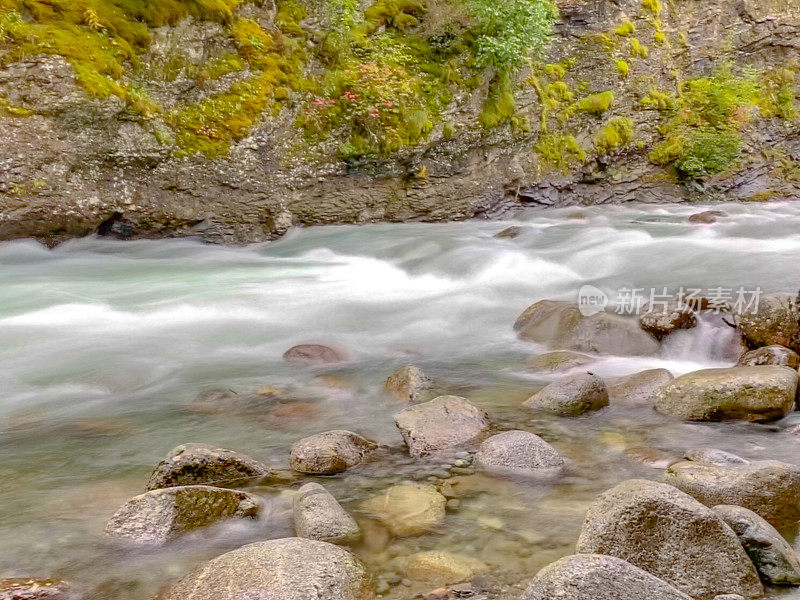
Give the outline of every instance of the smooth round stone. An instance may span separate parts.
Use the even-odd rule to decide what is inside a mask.
[[[489,472],[519,476],[532,477],[552,476],[560,474],[564,467],[564,459],[556,449],[537,435],[525,431],[513,430],[490,437],[481,444],[475,457],[475,465]]]

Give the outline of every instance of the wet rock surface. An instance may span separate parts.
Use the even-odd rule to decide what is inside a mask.
[[[800,366],[800,355],[784,346],[774,344],[746,352],[740,357],[738,364],[745,366],[774,365],[781,365],[796,369]]]
[[[392,486],[383,493],[367,500],[361,506],[362,511],[386,525],[393,534],[401,537],[418,536],[432,529],[442,522],[445,516],[445,507],[446,499],[431,485],[406,482]]]
[[[625,560],[670,584],[694,598],[709,599],[724,593],[739,593],[747,597],[761,597],[763,590],[756,570],[733,532],[715,512],[673,486],[642,480],[628,480],[602,494],[589,509],[577,545],[577,552],[609,555]]]
[[[326,475],[342,472],[361,463],[364,458],[378,446],[374,443],[355,433],[344,430],[333,430],[304,438],[295,443],[290,450],[290,462],[292,469],[301,473]]]
[[[222,555],[195,569],[159,595],[158,600],[243,600],[306,600],[313,598],[320,600],[362,600],[371,596],[369,579],[363,565],[349,552],[337,546],[320,541],[296,538],[286,538],[250,544]]]
[[[21,578],[14,578],[0,579],[0,600],[79,600],[79,595],[67,582],[56,579],[34,578]]]
[[[778,531],[757,514],[743,507],[731,505],[719,505],[712,508],[734,531],[765,582],[774,585],[787,585],[796,586],[800,585],[800,561],[794,550],[778,532]]]
[[[312,539],[337,544],[350,544],[356,542],[361,534],[357,523],[341,506],[337,501],[322,485],[315,483],[308,483],[297,490],[293,499],[293,520],[295,532],[298,537]]]
[[[490,473],[506,474],[524,477],[545,477],[559,475],[565,466],[564,459],[555,448],[538,436],[528,432],[515,430],[494,435],[483,442],[478,449],[474,461],[477,466]]]
[[[489,422],[487,413],[464,398],[456,396],[440,396],[428,402],[416,405],[403,410],[395,416],[395,422],[412,456],[422,456],[462,445],[472,441],[487,429]]]
[[[670,465],[662,480],[680,489],[708,506],[723,504],[738,505],[752,510],[778,529],[794,526],[800,518],[800,469],[793,465],[777,461],[755,461],[744,465],[719,466],[694,462],[682,462]]]
[[[161,488],[189,485],[235,486],[261,479],[277,478],[277,473],[273,468],[242,453],[206,444],[189,443],[178,446],[169,452],[167,456],[155,469],[147,483],[145,492]]]
[[[634,374],[605,379],[611,404],[639,406],[652,406],[659,390],[675,378],[668,369],[649,369]]]
[[[752,309],[735,315],[735,321],[747,344],[752,348],[773,345],[781,345],[800,353],[800,316],[795,298],[787,294],[768,294],[759,298],[757,305]]]
[[[384,383],[385,389],[395,398],[402,401],[411,402],[415,402],[420,401],[422,396],[432,385],[432,381],[420,368],[413,365],[407,365],[398,369],[391,374]]]
[[[563,558],[545,567],[536,575],[523,595],[521,600],[552,600],[556,598],[562,598],[566,600],[644,600],[691,600],[689,596],[664,581],[641,569],[619,558],[596,554],[578,554]]]
[[[737,367],[726,369],[708,369],[692,372],[676,378],[662,388],[655,401],[656,410],[665,414],[688,420],[709,421],[732,420],[769,421],[782,418],[793,408],[798,381],[797,372],[783,366],[762,366],[758,367]]]
[[[148,545],[162,545],[187,532],[229,519],[252,519],[257,517],[263,508],[263,503],[260,498],[252,494],[240,491],[199,485],[194,485],[153,490],[132,498],[115,513],[106,525],[105,534],[111,538]]]
[[[530,408],[542,410],[560,416],[577,416],[606,407],[609,403],[609,395],[604,381],[599,377],[590,373],[586,373],[565,377],[546,386],[526,401],[523,406]]]

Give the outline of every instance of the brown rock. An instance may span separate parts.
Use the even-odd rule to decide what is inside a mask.
[[[361,463],[365,456],[378,446],[374,443],[355,433],[344,430],[333,430],[304,438],[295,443],[290,450],[290,462],[292,469],[301,473],[326,475],[342,472]]]
[[[319,344],[301,344],[292,347],[283,354],[283,359],[290,362],[313,364],[332,364],[346,362],[347,358],[343,351]]]

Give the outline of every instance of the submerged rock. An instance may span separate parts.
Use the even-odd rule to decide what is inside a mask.
[[[430,388],[432,384],[431,379],[420,369],[413,365],[406,365],[393,372],[387,379],[384,384],[385,389],[394,397],[400,400],[408,402],[415,402],[419,400],[422,393]]]
[[[527,477],[553,476],[561,473],[564,467],[564,459],[555,448],[535,434],[523,431],[514,430],[495,435],[484,441],[480,446],[475,457],[475,464],[487,471],[504,474]]]
[[[748,346],[752,348],[777,344],[791,349],[800,353],[800,327],[798,307],[794,299],[789,294],[768,294],[760,296],[754,310],[739,313],[735,315],[735,321]]]
[[[794,525],[800,518],[800,469],[793,465],[777,461],[756,461],[740,466],[733,465],[728,467],[685,461],[671,465],[663,476],[663,481],[687,493],[707,506],[726,504],[738,505],[750,509],[779,529]]]
[[[239,484],[249,480],[277,477],[277,473],[268,465],[241,453],[207,444],[186,443],[172,449],[164,460],[159,464],[151,475],[146,486],[146,491],[162,488],[189,485],[205,485],[222,486]]]
[[[742,366],[777,365],[787,366],[796,370],[800,367],[800,356],[794,351],[780,345],[774,344],[746,352],[739,359],[738,364]]]
[[[716,222],[718,218],[727,216],[727,214],[722,211],[716,210],[708,210],[695,213],[688,217],[688,221],[692,223],[711,224]]]
[[[78,596],[68,582],[49,578],[9,578],[0,580],[0,600],[77,600]]]
[[[395,415],[395,422],[412,456],[420,456],[461,445],[471,441],[483,432],[490,425],[487,413],[464,398],[456,396],[440,396],[430,401],[407,408]]]
[[[553,414],[561,416],[576,416],[608,406],[609,402],[608,391],[604,382],[600,377],[590,373],[585,373],[565,377],[544,387],[522,404],[526,407],[541,409]]]
[[[501,239],[513,239],[517,237],[523,233],[524,228],[520,226],[510,226],[495,234],[493,237]]]
[[[654,355],[660,347],[658,341],[640,328],[635,320],[603,312],[586,317],[582,315],[576,304],[561,301],[543,300],[528,307],[518,318],[514,326],[520,338],[541,343],[553,348],[600,354],[623,355]]]
[[[256,518],[261,511],[263,504],[260,498],[245,492],[202,485],[193,485],[158,489],[136,496],[119,508],[106,525],[105,532],[110,537],[145,544],[163,544],[191,530],[207,526],[228,519]]]
[[[775,420],[784,417],[793,407],[798,383],[798,373],[786,367],[778,366],[768,366],[752,367],[742,367],[707,369],[692,372],[676,378],[664,386],[656,398],[655,407],[661,413],[688,420],[706,421],[745,420],[760,422]]]
[[[740,506],[730,505],[719,505],[712,508],[735,532],[763,580],[773,585],[800,585],[800,560],[793,549],[779,533],[779,532],[761,517],[752,511]]]
[[[680,591],[668,583],[639,568],[617,557],[594,554],[578,554],[565,557],[545,567],[536,575],[520,600],[691,600],[690,596]]]
[[[382,523],[395,535],[402,537],[418,536],[437,526],[444,520],[446,499],[431,485],[406,482],[391,486],[383,493],[367,500],[361,505],[362,510]]]
[[[292,469],[301,473],[326,475],[342,472],[361,463],[365,456],[375,449],[378,445],[357,434],[346,430],[332,430],[304,438],[295,443],[290,450],[290,462]]]
[[[717,514],[685,493],[669,485],[643,480],[628,480],[601,495],[591,506],[586,516],[577,546],[578,553],[595,553],[618,557],[639,567],[695,598],[710,600],[722,593],[739,593],[747,597],[760,597],[763,591],[757,572],[734,533]]]
[[[325,542],[298,538],[286,538],[250,544],[222,555],[195,569],[157,596],[157,600],[277,600],[360,600],[371,597],[369,578],[363,565],[354,555],[342,548]]]
[[[565,350],[557,350],[533,357],[527,360],[527,366],[537,371],[552,372],[563,371],[582,366],[587,365],[595,361],[595,358],[589,355],[573,351]]]
[[[406,573],[409,578],[416,581],[426,582],[435,585],[445,585],[459,583],[470,580],[478,573],[487,570],[487,566],[479,560],[469,556],[442,551],[427,551],[410,555],[406,560]]]
[[[293,520],[295,532],[298,537],[318,540],[338,544],[348,544],[356,542],[360,536],[360,529],[355,520],[345,511],[334,497],[321,485],[317,483],[308,483],[300,488],[295,494],[293,500]]]
[[[320,344],[300,344],[288,349],[283,355],[283,359],[290,362],[317,364],[333,364],[347,361],[347,357],[344,351]]]
[[[645,406],[652,405],[661,388],[674,379],[672,373],[666,369],[657,368],[642,371],[634,374],[606,379],[606,384],[608,391],[610,402],[635,406]]]
[[[689,450],[684,454],[684,458],[689,461],[724,467],[734,467],[748,464],[750,461],[728,452],[722,450],[711,448],[695,448]]]

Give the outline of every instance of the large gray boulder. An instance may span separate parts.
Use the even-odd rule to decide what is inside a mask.
[[[523,403],[524,407],[539,409],[560,416],[576,416],[608,406],[609,402],[608,391],[604,382],[600,377],[590,373],[584,373],[565,377],[546,386],[540,390]]]
[[[663,387],[675,378],[667,369],[657,368],[643,371],[629,375],[609,378],[605,381],[611,403],[634,406],[652,406],[656,396]]]
[[[757,572],[732,530],[710,509],[674,487],[656,482],[635,479],[623,482],[600,496],[588,510],[577,545],[577,552],[611,555],[630,562],[695,598],[712,600],[717,594],[738,593],[749,598],[760,597],[763,591]]]
[[[402,482],[388,488],[382,493],[363,502],[361,506],[362,511],[381,522],[395,535],[401,537],[408,537],[421,535],[434,528],[444,520],[446,498],[431,485],[408,482]]]
[[[800,356],[795,351],[780,345],[770,345],[746,352],[739,358],[738,365],[743,366],[782,365],[797,370],[800,365]]]
[[[536,575],[520,600],[691,600],[690,596],[680,591],[668,583],[625,561],[615,557],[596,554],[578,554],[565,557],[545,567]]]
[[[456,396],[440,396],[430,401],[412,406],[395,415],[395,422],[412,456],[418,457],[461,445],[470,442],[482,433],[490,425],[487,413],[464,398]]]
[[[356,557],[343,548],[321,541],[297,538],[285,538],[250,544],[222,555],[198,567],[158,595],[157,600],[358,600],[371,597],[370,584],[365,568]]]
[[[800,521],[800,469],[793,465],[777,461],[754,461],[744,465],[723,466],[684,461],[670,465],[663,477],[663,481],[685,492],[706,505],[731,504],[742,506],[755,512],[780,530]]]
[[[264,504],[260,498],[246,492],[209,486],[195,485],[157,489],[134,497],[118,509],[106,525],[105,534],[113,538],[151,545],[161,545],[191,530],[229,519],[257,518]]]
[[[355,433],[344,430],[332,430],[304,438],[295,443],[290,450],[290,462],[292,469],[302,473],[328,475],[342,472],[361,463],[365,457],[378,446],[374,443]]]
[[[520,338],[544,344],[551,348],[614,355],[653,355],[657,353],[660,345],[656,339],[641,329],[635,320],[604,312],[585,317],[580,312],[576,304],[566,302],[547,300],[542,300],[528,307],[518,318],[514,326]]]
[[[735,321],[747,344],[751,348],[776,344],[790,348],[796,352],[800,352],[800,328],[798,308],[795,299],[787,294],[768,294],[760,296],[754,310],[739,313],[735,315]]]
[[[800,585],[800,560],[793,549],[775,528],[754,512],[740,506],[730,505],[719,505],[712,508],[735,532],[763,580],[773,585]]]
[[[308,483],[300,488],[295,494],[293,500],[293,520],[295,533],[298,537],[318,540],[338,544],[350,544],[356,542],[360,536],[360,529],[355,520],[345,511],[334,497],[321,485],[317,483]]]
[[[164,460],[155,468],[146,486],[146,491],[162,488],[190,485],[204,485],[223,486],[240,484],[249,481],[276,477],[277,473],[268,465],[241,453],[207,444],[187,443],[172,449]]]
[[[786,415],[794,405],[798,381],[798,372],[783,366],[744,366],[742,367],[705,369],[683,375],[666,384],[655,398],[655,407],[661,413],[687,420],[707,421],[744,420],[763,422],[779,419]]]
[[[475,456],[474,464],[484,470],[492,473],[503,474],[525,477],[551,477],[561,473],[565,464],[564,459],[556,449],[538,436],[532,433],[516,430],[512,430],[495,435],[484,441],[480,446]]]

